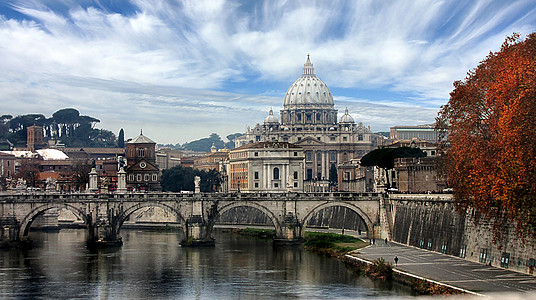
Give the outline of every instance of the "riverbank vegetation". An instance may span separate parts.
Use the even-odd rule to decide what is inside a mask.
[[[305,249],[328,256],[339,256],[368,245],[369,244],[358,238],[351,236],[332,233],[310,232],[306,232],[304,244]],[[242,228],[240,229],[233,229],[233,232],[238,234],[260,238],[275,238],[275,230],[271,229]]]
[[[320,253],[329,256],[340,256],[345,254],[351,251],[361,248],[369,244],[358,238],[351,236],[332,233],[306,232],[305,236],[305,240],[304,247],[308,250],[312,251],[316,253]]]
[[[233,233],[236,233],[241,235],[250,236],[258,238],[271,238],[269,239],[275,238],[275,230],[271,229],[266,229],[246,228],[235,228],[234,230],[233,228]]]

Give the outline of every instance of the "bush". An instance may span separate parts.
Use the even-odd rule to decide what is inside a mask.
[[[392,264],[385,261],[386,260],[382,257],[379,258],[373,261],[373,264],[369,266],[365,272],[368,276],[384,280],[391,279],[392,277],[393,270],[392,269]]]

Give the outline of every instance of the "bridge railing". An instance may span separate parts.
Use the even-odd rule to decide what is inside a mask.
[[[139,201],[144,198],[148,201],[176,201],[201,200],[242,200],[246,201],[251,200],[287,200],[304,201],[314,199],[322,199],[340,201],[348,200],[353,201],[361,199],[369,199],[372,197],[379,197],[383,194],[377,193],[362,193],[340,192],[315,192],[311,193],[299,192],[277,193],[236,193],[201,193],[197,194],[189,193],[153,192],[103,193],[74,192],[72,193],[48,192],[32,192],[30,193],[0,193],[0,201],[6,202],[21,201],[35,201],[39,202],[46,201],[79,201],[83,200],[98,201],[116,200],[131,201]]]

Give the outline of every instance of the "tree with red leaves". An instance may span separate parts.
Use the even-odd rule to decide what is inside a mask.
[[[443,151],[444,165],[450,185],[453,189],[456,203],[460,209],[474,208],[478,214],[494,222],[498,231],[502,225],[513,221],[519,234],[523,236],[536,236],[536,37],[536,33],[532,33],[522,40],[518,34],[514,34],[506,39],[499,51],[488,55],[475,69],[470,71],[464,80],[454,82],[455,89],[450,93],[450,100],[439,112],[436,125],[441,134],[441,147]]]

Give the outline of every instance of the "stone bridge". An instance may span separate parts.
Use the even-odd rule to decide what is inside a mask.
[[[17,246],[29,243],[28,233],[33,221],[40,215],[50,210],[68,209],[84,222],[88,231],[88,246],[117,246],[123,244],[120,235],[121,226],[133,213],[148,207],[159,207],[175,215],[184,232],[182,246],[214,245],[213,230],[214,224],[223,213],[237,207],[249,207],[260,211],[268,217],[275,227],[276,237],[274,244],[299,243],[304,236],[306,225],[315,213],[333,206],[345,207],[355,212],[363,221],[369,238],[379,238],[390,237],[390,228],[389,205],[385,204],[382,194],[368,193],[206,193],[193,194],[161,193],[143,193],[105,194],[83,193],[62,194],[56,193],[8,194],[0,194],[0,246]]]

